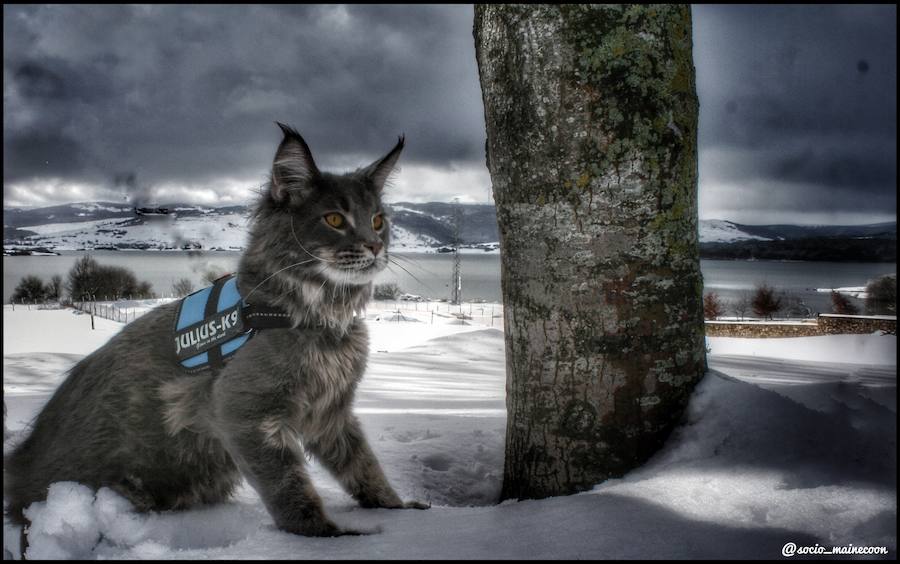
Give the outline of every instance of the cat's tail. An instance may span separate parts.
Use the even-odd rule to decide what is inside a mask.
[[[32,503],[34,496],[30,495],[26,491],[28,487],[23,479],[23,474],[28,471],[28,451],[27,446],[28,438],[9,454],[4,456],[3,481],[4,498],[6,502],[4,506],[4,515],[9,523],[20,527],[19,548],[18,559],[25,560],[28,546],[27,531],[30,522],[24,515],[25,508]]]
[[[24,525],[28,522],[24,515],[24,509],[38,498],[32,490],[27,477],[31,468],[31,442],[29,437],[9,454],[4,457],[3,482],[4,497],[7,502],[4,509],[4,513],[13,524]]]

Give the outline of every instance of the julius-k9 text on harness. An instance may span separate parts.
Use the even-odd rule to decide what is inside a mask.
[[[230,274],[216,280],[213,285],[193,293],[182,299],[179,306],[174,331],[175,354],[178,362],[187,372],[196,372],[210,368],[219,369],[260,329],[292,327],[288,314],[278,309],[265,306],[257,306],[246,304],[238,292],[236,275]]]

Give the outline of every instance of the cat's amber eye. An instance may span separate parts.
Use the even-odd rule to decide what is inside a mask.
[[[338,213],[329,213],[324,216],[326,223],[330,226],[334,228],[342,228],[344,225],[346,220],[345,220],[344,216]]]
[[[384,223],[383,216],[381,214],[375,215],[372,220],[372,225],[375,230],[379,230],[383,227]]]

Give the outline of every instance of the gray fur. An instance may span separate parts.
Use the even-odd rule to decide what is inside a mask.
[[[179,509],[226,500],[244,475],[258,492],[279,529],[306,535],[345,535],[327,516],[305,470],[305,454],[315,455],[357,501],[365,507],[424,508],[419,502],[403,503],[387,481],[351,409],[356,387],[365,370],[368,348],[366,327],[357,316],[371,295],[371,279],[386,266],[390,224],[377,231],[372,226],[373,215],[383,212],[380,192],[403,146],[403,138],[387,156],[354,173],[335,175],[319,171],[305,142],[295,131],[283,125],[284,137],[274,159],[272,180],[257,204],[248,248],[239,262],[238,285],[246,301],[280,306],[292,314],[294,328],[262,331],[246,344],[221,371],[187,375],[176,364],[171,336],[178,303],[162,305],[125,327],[116,337],[77,364],[35,420],[30,434],[6,459],[4,484],[11,519],[24,523],[23,508],[45,497],[50,483],[74,480],[95,488],[109,486],[131,500],[139,511]],[[322,216],[337,211],[348,219],[342,231],[327,225]]]

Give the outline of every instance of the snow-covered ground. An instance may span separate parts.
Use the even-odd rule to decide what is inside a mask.
[[[404,499],[427,500],[434,505],[427,512],[360,509],[315,462],[311,474],[330,514],[340,525],[374,532],[367,536],[314,539],[278,532],[253,489],[245,485],[228,504],[177,513],[136,514],[124,499],[103,488],[98,493],[71,482],[52,486],[48,501],[32,505],[29,557],[174,559],[503,558],[780,558],[782,546],[883,546],[896,558],[896,337],[876,334],[776,339],[709,338],[711,371],[697,387],[683,422],[656,457],[621,479],[609,480],[582,494],[495,505],[501,487],[505,425],[505,383],[502,331],[440,315],[433,324],[428,312],[403,311],[399,320],[386,311],[370,311],[368,318],[372,340],[370,364],[355,407],[389,479]],[[93,332],[88,317],[68,310],[13,310],[4,309],[4,396],[9,412],[6,421],[14,441],[61,381],[65,369],[113,336],[123,325],[99,318]],[[18,530],[5,523],[4,547],[16,553]]]

